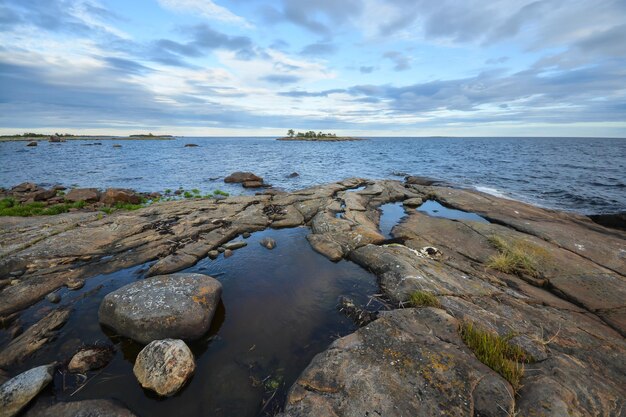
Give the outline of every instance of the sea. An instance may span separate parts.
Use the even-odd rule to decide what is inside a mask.
[[[181,188],[209,193],[218,189],[234,194],[253,193],[236,185],[225,184],[222,178],[235,171],[252,171],[274,187],[289,191],[352,177],[401,179],[407,175],[425,176],[452,184],[549,208],[588,214],[600,214],[626,211],[626,139],[611,138],[429,137],[379,137],[353,142],[285,142],[266,137],[180,137],[173,140],[84,140],[59,143],[40,142],[38,147],[26,147],[26,142],[0,142],[0,187],[10,187],[27,181],[46,186],[57,185],[104,188],[119,187],[149,192]],[[198,147],[185,147],[193,143]],[[298,176],[290,178],[294,171]]]

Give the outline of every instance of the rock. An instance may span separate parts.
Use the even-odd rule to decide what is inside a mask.
[[[191,143],[187,143],[189,144],[185,144],[184,147],[198,147],[199,145]]]
[[[51,303],[55,303],[55,304],[60,302],[61,298],[57,293],[51,293],[46,296],[46,300]]]
[[[403,201],[403,205],[410,208],[415,208],[421,206],[423,203],[423,199],[418,197],[414,197],[416,198],[410,198]]]
[[[152,277],[132,283],[106,295],[101,303],[98,315],[100,323],[114,329],[120,334],[142,343],[148,343],[154,340],[173,338],[192,340],[199,338],[207,332],[220,299],[222,288],[221,284],[212,277],[200,274],[182,273]]]
[[[115,144],[111,147],[116,148],[121,148],[122,146],[123,145]]]
[[[294,178],[299,177],[299,174],[296,172],[292,172],[291,174],[287,175],[287,178]]]
[[[363,308],[359,307],[355,304],[353,300],[347,297],[341,296],[339,299],[339,310],[354,321],[357,326],[361,327],[368,324],[377,319],[378,315],[374,312],[368,311]]]
[[[227,250],[234,250],[247,246],[247,242],[245,241],[240,240],[238,241],[233,241],[223,244],[223,247]]]
[[[620,213],[610,214],[590,215],[591,220],[603,226],[616,229],[625,230],[626,232],[626,212],[622,212]]]
[[[135,417],[137,416],[123,406],[114,401],[98,399],[99,400],[87,400],[67,402],[62,402],[54,404],[44,404],[41,406],[37,405],[33,409],[29,410],[25,417]]]
[[[11,188],[11,192],[14,193],[27,193],[36,191],[40,189],[37,185],[33,183],[25,182]]]
[[[109,188],[101,195],[100,202],[101,202],[107,205],[113,205],[117,203],[137,204],[141,203],[141,197],[131,190]]]
[[[107,365],[113,357],[114,353],[114,348],[111,346],[93,346],[91,347],[87,347],[80,350],[75,354],[73,356],[68,365],[68,370],[73,373],[86,373],[86,372],[99,369]]]
[[[30,197],[35,201],[45,201],[50,199],[56,196],[56,190],[52,189],[48,190],[43,189],[33,193]]]
[[[228,258],[232,256],[233,255],[233,251],[229,249],[226,249],[223,254],[224,254],[224,258]]]
[[[419,176],[408,176],[404,179],[406,184],[414,185],[429,186],[438,183],[438,181],[431,178]]]
[[[185,253],[173,253],[161,259],[151,266],[147,274],[149,276],[165,275],[174,273],[195,265],[199,259],[197,256]]]
[[[75,278],[77,279],[69,279],[66,283],[66,287],[71,290],[76,290],[80,289],[85,285],[85,281],[83,279],[79,279]]]
[[[225,178],[224,181],[226,183],[243,183],[247,181],[254,181],[263,182],[262,178],[250,172],[235,172]]]
[[[251,234],[250,232],[244,232],[242,235],[242,237],[247,239],[248,238],[252,235]]]
[[[133,370],[135,375],[142,387],[152,390],[163,396],[169,396],[173,395],[179,391],[193,373],[195,369],[195,363],[193,355],[185,343],[181,340],[169,339],[163,340],[156,340],[147,345],[138,355]]]
[[[213,260],[214,259],[216,259],[219,255],[220,252],[216,250],[212,250],[208,252],[208,257]]]
[[[0,388],[0,417],[11,417],[17,415],[22,408],[26,405],[44,388],[52,381],[54,369],[54,365],[44,365],[29,370],[20,374],[3,384]]]
[[[224,253],[226,249],[222,246],[219,246],[217,249],[218,253]]]
[[[36,141],[33,141],[29,142],[26,146],[30,147],[34,147],[38,146],[38,143]]]
[[[342,247],[340,245],[329,238],[322,234],[307,234],[307,239],[315,251],[325,256],[330,260],[334,262],[337,262],[342,259],[344,255]]]
[[[75,188],[66,193],[65,200],[72,202],[84,201],[87,202],[95,202],[99,201],[100,195],[99,191],[95,188]]]
[[[260,188],[264,186],[263,182],[261,181],[244,181],[242,185],[243,185],[244,188]]]
[[[266,237],[259,242],[261,246],[262,246],[270,250],[275,248],[276,246],[276,241],[272,238]]]
[[[494,371],[477,360],[464,344],[457,332],[458,321],[442,310],[433,308],[393,310],[352,334],[335,341],[328,350],[316,356],[289,391],[283,417],[326,416],[364,416],[373,414],[387,417],[448,415],[453,416],[509,416],[513,411],[515,397],[510,384]],[[484,380],[486,384],[479,390],[475,390]],[[489,394],[488,401],[481,401]]]

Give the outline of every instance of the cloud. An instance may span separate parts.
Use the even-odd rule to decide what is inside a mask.
[[[310,92],[297,90],[286,92],[279,92],[278,95],[286,97],[298,98],[313,97],[327,97],[332,94],[343,93],[347,91],[344,89],[332,89],[316,92]]]
[[[248,28],[253,27],[245,19],[233,13],[224,7],[220,6],[209,0],[158,0],[159,4],[163,7],[167,9],[179,12],[194,14],[199,14],[208,19],[220,21],[227,23],[238,25]]]
[[[280,74],[273,74],[260,77],[260,80],[266,81],[273,84],[283,85],[288,84],[293,84],[300,81],[300,77],[294,75]]]
[[[503,57],[486,59],[485,64],[490,65],[502,64],[508,61],[509,61],[510,58],[505,56],[501,56]]]
[[[303,55],[314,56],[321,56],[333,54],[337,49],[336,45],[328,42],[319,42],[311,44],[306,46],[299,52]]]
[[[390,51],[383,54],[383,57],[391,60],[394,64],[394,71],[402,71],[407,70],[411,68],[410,62],[410,58],[399,52],[395,51]]]
[[[359,71],[364,74],[369,74],[373,72],[375,68],[372,66],[361,66],[360,68],[359,66]]]
[[[289,22],[316,34],[329,35],[333,33],[340,27],[345,25],[353,18],[359,15],[363,8],[362,0],[344,0],[340,1],[330,0],[283,0],[280,7],[275,7],[267,5],[262,8],[262,14],[269,23]]]

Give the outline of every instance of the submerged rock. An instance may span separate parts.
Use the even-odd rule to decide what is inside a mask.
[[[52,375],[54,371],[54,365],[45,365],[31,369],[16,376],[0,386],[0,417],[11,417],[17,415],[21,409],[31,401],[39,392],[45,388],[52,379]]]
[[[51,303],[55,303],[55,304],[60,302],[61,298],[57,293],[51,293],[46,296],[46,300]]]
[[[25,417],[136,417],[134,414],[122,405],[112,400],[87,400],[67,402],[62,402],[54,404],[45,404],[41,406],[37,405],[34,409],[29,410]]]
[[[255,182],[263,182],[263,178],[256,175],[251,172],[235,172],[225,178],[224,181],[226,183],[241,183],[254,181]]]
[[[73,373],[84,373],[90,371],[99,369],[107,365],[113,357],[114,353],[114,348],[111,346],[93,346],[91,347],[87,347],[80,350],[73,356],[68,365],[68,370]]]
[[[295,172],[290,173],[292,174],[287,175],[287,178],[295,178],[300,176],[299,173]]]
[[[192,353],[185,343],[181,340],[169,339],[163,340],[156,340],[147,345],[138,355],[133,370],[135,375],[142,387],[152,390],[163,396],[169,396],[173,395],[179,391],[193,373],[195,369],[195,361]]]
[[[76,290],[80,289],[84,286],[85,282],[84,280],[80,279],[71,279],[65,282],[68,289],[72,290]]]
[[[129,284],[105,296],[100,306],[99,313],[100,322],[121,334],[142,343],[168,338],[178,338],[188,340],[197,339],[207,332],[220,299],[222,288],[221,284],[212,277],[200,274],[181,273],[153,277]]]
[[[38,146],[38,143],[36,141],[32,141],[30,142],[25,146],[30,147],[34,147]]]
[[[261,246],[262,246],[270,250],[275,248],[276,246],[276,241],[272,238],[266,237],[259,242]]]

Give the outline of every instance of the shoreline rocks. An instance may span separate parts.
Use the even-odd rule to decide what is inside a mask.
[[[42,390],[53,380],[54,365],[44,365],[29,370],[22,373],[4,383],[0,388],[0,417],[11,417],[15,416]]]
[[[199,338],[208,331],[221,296],[222,287],[220,283],[208,275],[183,273],[150,277],[127,285],[106,295],[102,301],[98,314],[100,323],[113,329],[120,334],[142,343],[149,343],[154,340],[169,338],[192,340]]]

